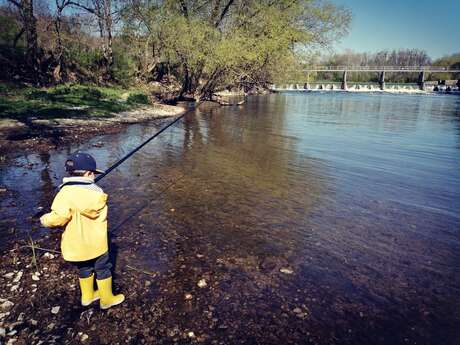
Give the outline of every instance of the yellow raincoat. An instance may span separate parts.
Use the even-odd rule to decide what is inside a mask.
[[[100,256],[108,251],[107,216],[107,194],[94,190],[69,185],[62,188],[56,196],[51,207],[51,212],[42,216],[41,221],[44,226],[49,227],[60,227],[65,226],[65,230],[62,235],[61,244],[61,248],[64,260],[69,261],[86,261]]]

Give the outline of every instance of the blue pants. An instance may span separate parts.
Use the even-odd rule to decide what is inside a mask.
[[[96,279],[100,280],[108,278],[111,276],[111,271],[112,265],[110,261],[109,253],[108,252],[96,258],[87,261],[75,262],[73,263],[79,268],[79,278],[87,278],[91,276],[95,271]]]

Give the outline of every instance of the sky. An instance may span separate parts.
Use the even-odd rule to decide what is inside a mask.
[[[334,45],[335,51],[341,52],[348,48],[358,52],[373,52],[384,49],[417,48],[425,50],[430,57],[434,59],[454,53],[460,53],[460,0],[331,0],[334,4],[346,6],[353,12],[353,18],[349,34],[339,43]]]

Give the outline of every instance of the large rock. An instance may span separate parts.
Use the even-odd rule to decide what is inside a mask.
[[[5,311],[3,312],[8,311],[14,306],[14,303],[10,301],[6,300],[4,300],[0,305],[0,310]]]

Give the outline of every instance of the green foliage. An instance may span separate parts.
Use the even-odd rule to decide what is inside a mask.
[[[177,92],[177,84],[181,85],[180,96],[192,96],[198,98],[208,98],[216,89],[232,86],[249,88],[298,75],[301,61],[305,60],[309,48],[319,45],[325,46],[345,33],[351,18],[348,10],[333,5],[327,0],[242,0],[226,1],[214,0],[160,1],[138,0],[139,1],[104,2],[114,7],[112,12],[117,14],[116,33],[112,32],[113,40],[107,34],[108,26],[112,25],[112,17],[97,16],[81,7],[67,7],[60,17],[55,13],[37,15],[43,25],[37,29],[42,52],[53,52],[46,57],[47,71],[39,71],[42,75],[33,82],[49,83],[66,81],[103,82],[116,82],[126,86],[141,80],[150,81],[156,78],[160,80],[166,76]],[[31,101],[38,100],[58,101],[65,99],[94,100],[105,96],[72,88],[71,93],[66,87],[55,91],[33,92],[25,98]],[[5,41],[9,46],[22,25],[13,15],[0,14],[0,45]],[[88,24],[92,19],[99,25],[101,37],[88,32]],[[7,58],[11,66],[16,66],[12,52]],[[4,77],[11,78],[14,73],[8,72]],[[60,26],[55,25],[58,18]]]
[[[135,76],[136,72],[136,65],[134,59],[130,55],[125,53],[130,49],[127,45],[125,48],[123,44],[118,44],[114,46],[114,63],[112,67],[112,73],[115,80],[125,86],[129,85],[133,80]]]
[[[150,46],[153,53],[146,63],[157,60],[166,63],[171,67],[171,71],[182,84],[182,93],[197,97],[208,97],[216,89],[230,85],[247,87],[266,84],[286,76],[286,72],[295,73],[308,48],[316,44],[326,44],[345,32],[350,20],[350,13],[325,1],[298,0],[260,1],[233,1],[227,11],[225,3],[217,0],[210,1],[204,6],[201,1],[183,1],[184,7],[175,1],[156,2],[136,1],[136,6],[128,7],[124,13],[124,35],[138,44],[139,49],[133,57],[140,65],[145,65],[140,52]]]
[[[119,88],[101,87],[78,85],[60,85],[52,88],[44,89],[39,89],[30,87],[22,88],[11,88],[5,84],[0,84],[0,90],[9,90],[4,92],[0,92],[0,109],[1,117],[22,119],[32,116],[40,118],[56,118],[79,117],[95,116],[102,117],[110,117],[113,113],[131,109],[146,98],[141,97],[140,93],[135,94],[134,101],[128,102],[122,102],[122,96],[128,90]]]
[[[433,62],[433,65],[438,66],[449,67],[453,69],[460,69],[460,53],[456,53],[454,54],[442,57],[438,59]],[[452,74],[454,73],[438,73],[433,76],[433,78],[434,78],[442,80],[455,79],[460,79],[460,73]]]
[[[15,18],[11,15],[4,13],[0,13],[0,45],[12,47],[14,41],[21,29],[21,27]],[[24,47],[24,39],[19,39],[17,43],[17,47]]]
[[[148,104],[150,103],[148,98],[147,95],[146,95],[142,93],[132,93],[128,96],[127,101],[130,104]]]

